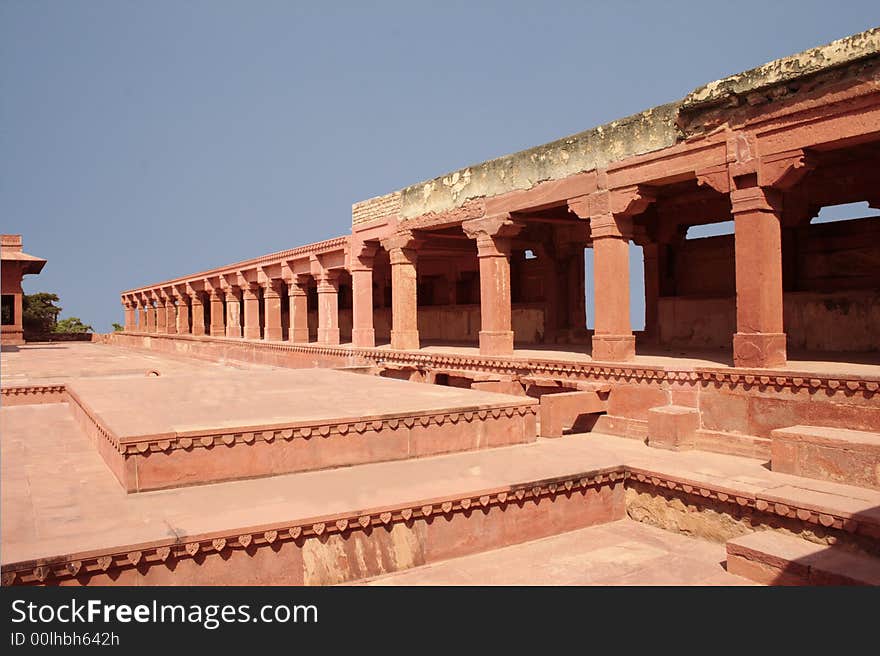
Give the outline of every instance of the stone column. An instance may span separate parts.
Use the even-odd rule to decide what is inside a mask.
[[[145,318],[145,328],[147,333],[155,333],[157,330],[157,313],[153,299],[148,297],[146,301]]]
[[[177,325],[177,318],[176,309],[174,303],[174,296],[169,294],[165,298],[166,322],[166,332],[169,334],[175,334],[178,332]]]
[[[645,307],[645,326],[644,333],[646,338],[653,342],[657,342],[659,337],[658,308],[660,289],[659,246],[655,241],[642,244],[644,265]]]
[[[296,343],[309,343],[308,317],[307,276],[297,276],[288,283],[289,307],[289,341]]]
[[[353,320],[352,337],[353,346],[366,347],[375,347],[375,333],[373,319],[373,262],[376,250],[376,246],[363,245],[358,247],[358,253],[352,252],[351,263],[352,291],[353,296],[352,305]]]
[[[251,284],[243,288],[244,316],[244,339],[261,339],[260,315],[259,300],[259,286],[255,284]]]
[[[388,252],[391,266],[392,309],[391,347],[395,349],[408,350],[416,350],[420,348],[418,325],[417,292],[417,248],[419,241],[411,231],[406,231],[381,242]]]
[[[336,345],[340,344],[340,334],[338,318],[338,271],[324,270],[319,273],[316,279],[318,296],[318,342],[323,344]]]
[[[733,336],[733,357],[735,365],[741,367],[773,367],[786,365],[786,337],[783,327],[783,308],[780,215],[782,208],[781,195],[776,191],[760,187],[731,190],[730,196],[735,227],[737,333]]]
[[[193,290],[189,292],[191,304],[192,321],[192,334],[195,336],[204,336],[206,332],[203,301],[201,292]]]
[[[167,316],[166,303],[164,295],[159,295],[156,299],[156,306],[155,310],[156,314],[156,327],[155,331],[159,334],[167,334]]]
[[[226,337],[242,338],[242,333],[241,328],[240,301],[238,297],[238,287],[230,287],[225,289],[226,305]]]
[[[560,295],[560,281],[563,275],[567,275],[567,271],[563,271],[558,260],[557,250],[542,243],[536,243],[532,249],[537,258],[541,269],[542,282],[544,290],[544,343],[555,343],[557,339],[561,322]]]
[[[585,284],[585,270],[584,245],[582,244],[570,245],[566,256],[568,283],[568,308],[567,321],[572,337],[585,335],[586,329]]]
[[[136,299],[135,304],[134,316],[135,324],[134,329],[138,332],[144,332],[146,323],[145,320],[145,308],[141,299]]]
[[[266,281],[263,288],[264,312],[265,327],[264,328],[264,339],[271,341],[279,341],[283,339],[282,327],[281,304],[281,297],[280,295],[282,280],[272,279]]]
[[[129,332],[132,328],[133,323],[132,316],[132,303],[126,300],[122,302],[124,310],[124,330]]]
[[[210,310],[210,336],[215,337],[222,337],[226,334],[225,329],[224,302],[224,292],[220,289],[212,289],[209,294]]]
[[[594,360],[626,361],[635,357],[635,338],[632,332],[630,313],[629,241],[631,230],[631,219],[609,213],[590,217],[590,223],[594,254],[594,282],[595,326],[592,341],[592,356]]]
[[[190,334],[190,314],[186,295],[177,294],[175,298],[177,305],[177,324],[176,328],[178,334]]]
[[[469,238],[476,239],[480,272],[480,283],[481,329],[479,333],[480,353],[486,355],[509,355],[513,353],[514,333],[512,329],[510,275],[510,238],[519,232],[523,226],[511,220],[508,214],[465,221],[461,226]]]

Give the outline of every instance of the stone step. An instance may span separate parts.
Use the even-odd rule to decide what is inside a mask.
[[[70,412],[128,493],[394,460],[400,460],[535,441],[538,402],[531,398],[374,378],[328,369],[287,369],[274,371],[227,372],[222,377],[201,375],[118,379],[103,378],[83,379],[67,384]]]
[[[700,428],[700,413],[697,408],[674,405],[668,405],[648,409],[648,446],[673,450],[684,450],[694,448],[696,431]]]
[[[799,425],[771,431],[771,467],[773,471],[811,478],[832,481],[876,489],[880,489],[880,434],[871,432],[829,427]]]
[[[587,432],[591,430],[598,414],[606,412],[608,404],[607,399],[601,398],[598,392],[590,390],[545,394],[540,397],[539,419],[540,423],[540,436],[545,437],[561,437],[566,430],[573,430],[577,432]]]
[[[723,543],[738,527],[781,522],[792,530],[819,531],[843,541],[879,544],[880,536],[880,491],[803,479],[810,489],[799,488],[793,477],[769,471],[756,461],[695,451],[674,452],[654,449],[636,441],[592,433],[513,446],[153,491],[147,494],[120,494],[118,483],[86,435],[77,426],[66,403],[2,408],[4,483],[26,474],[28,484],[9,486],[15,493],[4,501],[4,524],[17,529],[3,534],[2,584],[40,583],[143,584],[324,584],[350,581],[533,540],[636,515],[673,531],[682,530],[673,508],[686,509],[687,532]],[[9,469],[10,453],[16,454],[19,465]],[[52,502],[59,498],[69,499],[62,509]],[[88,487],[89,496],[70,492]]]
[[[767,585],[880,585],[880,558],[874,557],[832,546],[813,543],[775,531],[768,530],[749,534],[727,541],[727,572]]]

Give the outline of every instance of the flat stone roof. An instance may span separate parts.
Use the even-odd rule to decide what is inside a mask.
[[[18,262],[24,264],[24,274],[38,274],[46,264],[47,260],[26,253],[22,251],[22,240],[21,235],[4,234],[0,236],[0,261],[7,262]]]
[[[831,42],[698,87],[681,100],[664,105],[541,145],[463,168],[353,205],[353,226],[371,221],[379,215],[398,214],[403,220],[458,208],[471,200],[489,197],[512,191],[529,189],[543,181],[561,179],[574,174],[605,167],[614,162],[674,145],[687,137],[676,121],[682,111],[696,111],[722,102],[734,95],[742,95],[880,55],[880,28],[875,28]]]

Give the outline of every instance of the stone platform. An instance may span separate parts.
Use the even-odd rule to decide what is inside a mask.
[[[493,449],[132,494],[125,493],[73,419],[64,403],[13,407],[0,410],[2,425],[2,550],[4,583],[117,584],[325,584],[352,581],[526,542],[626,518],[719,543],[755,531],[784,531],[821,544],[839,543],[877,553],[880,542],[880,492],[771,472],[755,460],[717,454],[656,450],[632,440],[593,433]]]
[[[208,374],[130,377],[125,379],[85,378],[66,384],[72,414],[124,488],[132,492],[424,456],[535,441],[537,400],[457,388],[424,385],[325,369],[271,370],[266,371],[227,371]]]
[[[384,417],[374,441],[367,439],[369,414],[391,406],[403,417],[405,430],[454,424],[444,407],[442,424],[414,420],[408,429],[405,419],[453,398],[475,398],[473,390],[406,382],[338,371],[282,369],[242,362],[238,367],[91,344],[49,350],[27,347],[4,355],[3,370],[33,386],[58,383],[67,402],[4,405],[0,410],[0,468],[3,584],[329,584],[359,580],[427,565],[445,571],[465,565],[473,582],[492,583],[498,571],[483,566],[498,559],[511,565],[509,581],[633,583],[721,583],[734,581],[718,568],[725,551],[735,554],[739,538],[756,533],[790,536],[837,563],[839,550],[875,559],[880,555],[880,491],[771,471],[764,460],[705,452],[653,449],[642,442],[593,432],[522,444],[156,490],[128,494],[70,412],[75,406],[85,427],[98,427],[73,397],[106,413],[106,425],[133,438],[206,429],[199,421],[209,416],[221,440],[180,450],[245,454],[237,460],[248,463],[258,439],[265,450],[306,442],[322,449],[336,440],[375,444],[396,431]],[[317,434],[284,438],[286,414],[295,405],[305,428],[317,427]],[[344,436],[322,429],[328,411],[350,420]],[[173,451],[137,450],[133,462],[168,460]],[[250,444],[236,431],[258,415],[262,424]],[[760,564],[779,555],[765,546],[749,551],[749,559]],[[494,401],[533,404],[531,397],[486,394]],[[332,383],[318,401],[309,392],[323,375]],[[607,524],[634,519],[623,532]],[[287,376],[303,377],[296,395]],[[759,582],[778,583],[782,578],[749,576]],[[695,563],[681,560],[684,554],[701,554]],[[661,540],[644,525],[666,530]],[[494,419],[495,407],[485,409],[487,422]],[[522,545],[510,559],[505,548]],[[142,369],[149,360],[158,377]],[[272,441],[261,438],[271,425]],[[695,537],[715,544],[694,545]]]

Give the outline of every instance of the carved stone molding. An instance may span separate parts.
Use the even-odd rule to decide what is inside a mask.
[[[559,361],[511,356],[481,356],[399,351],[361,347],[249,342],[245,345],[233,338],[185,335],[148,334],[152,340],[185,340],[233,345],[250,350],[264,350],[275,353],[294,353],[338,359],[349,364],[353,356],[360,358],[364,364],[381,367],[404,366],[426,371],[438,368],[447,368],[505,375],[515,378],[532,374],[539,374],[564,380],[574,380],[588,382],[609,382],[659,384],[665,383],[714,384],[722,383],[733,389],[755,386],[759,389],[790,390],[807,389],[820,390],[830,397],[858,393],[870,399],[880,391],[880,381],[873,377],[856,375],[838,376],[792,372],[789,368],[777,370],[767,369],[697,367],[686,369],[675,369],[631,363],[610,365],[606,364]]]
[[[758,184],[763,187],[770,187],[782,190],[790,189],[803,179],[807,174],[815,168],[817,157],[802,149],[797,150],[774,154],[761,157],[758,168]]]
[[[8,564],[2,568],[2,585],[31,584],[70,579],[87,574],[99,573],[137,566],[145,567],[162,566],[173,568],[176,560],[196,558],[199,554],[222,553],[234,550],[252,550],[268,547],[277,542],[294,542],[301,547],[306,540],[323,537],[328,534],[348,534],[353,531],[368,531],[376,527],[389,527],[402,523],[410,526],[415,522],[428,521],[436,517],[450,518],[480,510],[487,513],[492,507],[501,511],[530,504],[553,503],[557,498],[586,494],[591,490],[625,484],[626,474],[622,467],[608,467],[602,471],[524,483],[511,487],[488,489],[465,495],[454,495],[406,504],[312,518],[304,522],[291,522],[268,526],[231,528],[224,533],[207,536],[188,536],[157,544],[131,545],[119,550],[112,550],[102,553]]]

